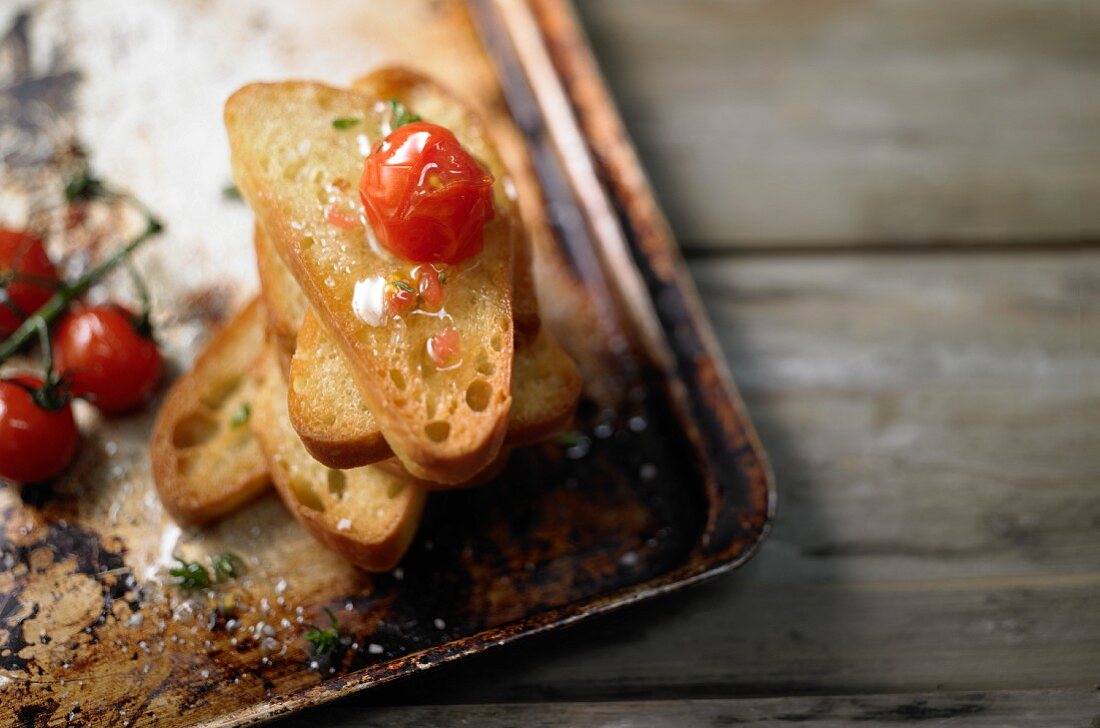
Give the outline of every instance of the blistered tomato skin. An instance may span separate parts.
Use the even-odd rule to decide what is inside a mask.
[[[492,196],[493,177],[463,148],[453,133],[443,127],[425,122],[414,122],[395,129],[366,159],[360,183],[360,194],[369,222],[382,246],[397,256],[419,263],[457,263],[479,253],[483,246],[483,227],[494,215]]]
[[[22,232],[0,229],[0,280],[5,279],[14,272],[15,276],[6,288],[6,293],[0,293],[0,336],[8,336],[18,328],[26,316],[31,315],[52,296],[58,278],[56,270],[45,251],[41,240]]]
[[[77,449],[79,437],[71,407],[68,403],[54,410],[43,409],[35,402],[29,389],[39,389],[42,385],[41,379],[22,377],[17,379],[0,381],[0,477],[23,484],[42,482],[60,475],[71,461]]]
[[[68,379],[73,394],[85,398],[106,414],[120,414],[137,408],[150,398],[159,382],[163,367],[162,358],[155,342],[139,332],[133,324],[134,314],[118,306],[97,306],[74,310],[60,321],[53,335],[55,368],[59,375]]]

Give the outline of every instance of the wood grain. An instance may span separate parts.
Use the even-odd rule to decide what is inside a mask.
[[[686,247],[715,248],[789,245],[1073,242],[1100,232],[1100,137],[1100,15],[1094,4],[1070,0],[929,0],[921,3],[892,0],[607,0],[575,4],[674,229]]]
[[[820,718],[854,718],[863,699],[803,699],[790,696],[1075,688],[1075,692],[989,699],[1000,706],[966,718],[998,724],[1002,715],[1061,724],[1064,710],[1086,715],[1100,669],[1100,495],[1100,253],[997,253],[770,256],[697,260],[691,265],[729,360],[772,458],[780,488],[779,519],[761,553],[743,570],[706,586],[523,646],[340,705],[479,702],[687,700],[691,703],[572,707],[544,718],[568,722],[676,720],[704,723],[764,704],[790,715],[832,705]],[[501,724],[533,722],[544,707],[458,708],[437,714]],[[793,701],[704,704],[695,701],[781,695]],[[929,698],[873,698],[870,710]],[[409,715],[425,721],[435,708],[410,709]]]
[[[680,728],[684,726],[721,726],[772,721],[810,725],[816,728],[834,728],[851,725],[852,721],[874,724],[927,721],[972,727],[1011,728],[1036,725],[1037,720],[1053,725],[1087,725],[1100,709],[1100,696],[1095,691],[1063,690],[978,693],[725,700],[499,704],[474,705],[389,707],[364,714],[348,703],[328,712],[325,724],[331,728],[411,725],[529,726],[533,728],[564,725],[613,726],[631,725],[640,728]]]

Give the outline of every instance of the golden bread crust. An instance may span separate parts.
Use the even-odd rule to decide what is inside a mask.
[[[253,385],[249,373],[252,363],[264,348],[264,311],[262,303],[256,298],[212,337],[197,358],[190,372],[176,380],[163,401],[155,423],[150,445],[154,478],[162,503],[177,521],[195,525],[212,523],[228,515],[263,491],[269,483],[266,461],[241,414],[253,397]]]

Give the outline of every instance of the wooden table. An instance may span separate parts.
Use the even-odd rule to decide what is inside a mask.
[[[780,490],[779,519],[770,540],[746,568],[703,587],[305,714],[295,721],[325,725],[726,725],[739,722],[946,722],[973,725],[1100,725],[1100,241],[1100,8],[1079,0],[691,0],[605,0],[580,7],[603,67],[686,254],[734,374],[772,458]]]

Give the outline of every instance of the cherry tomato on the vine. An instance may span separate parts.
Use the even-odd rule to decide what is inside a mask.
[[[0,381],[0,476],[20,483],[37,483],[57,476],[66,468],[75,454],[79,438],[71,406],[67,401],[52,410],[37,404],[30,390],[41,390],[42,380],[31,377],[19,377]]]
[[[56,270],[39,239],[23,232],[0,229],[0,280],[8,281],[5,291],[0,291],[0,337],[8,336],[16,330],[26,317],[31,315],[51,297],[58,278]]]
[[[61,319],[53,335],[55,369],[59,375],[68,379],[73,394],[86,399],[106,414],[118,414],[139,407],[153,394],[162,374],[162,358],[155,342],[136,328],[134,314],[119,306],[96,306],[75,309]]]
[[[366,158],[359,188],[368,219],[380,243],[394,254],[415,262],[456,263],[479,253],[483,246],[483,227],[494,215],[492,196],[493,177],[464,149],[450,130],[434,124],[417,121],[397,128]]]

